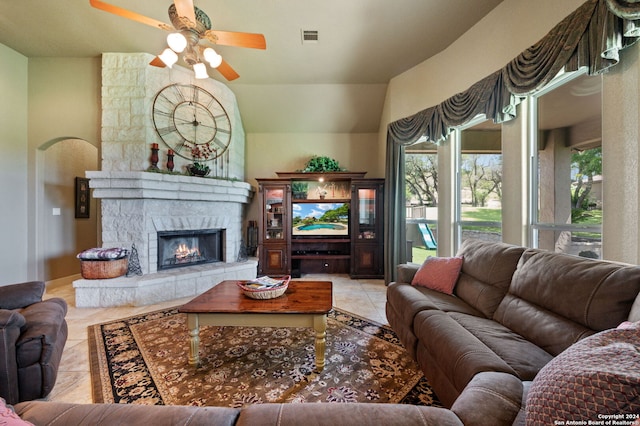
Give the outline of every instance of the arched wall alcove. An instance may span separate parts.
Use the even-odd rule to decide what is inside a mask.
[[[86,170],[96,170],[99,166],[99,155],[98,148],[86,140],[71,136],[52,139],[40,145],[36,151],[36,209],[37,219],[36,236],[38,279],[49,281],[78,274],[80,273],[80,265],[75,255],[85,249],[99,246],[99,207],[93,198],[89,196],[88,217],[76,217],[76,177],[84,178]]]

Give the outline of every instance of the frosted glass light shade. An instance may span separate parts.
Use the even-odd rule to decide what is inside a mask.
[[[172,33],[167,36],[167,42],[169,46],[174,52],[179,53],[183,51],[187,46],[187,41],[185,37],[180,33]]]
[[[222,58],[213,48],[207,47],[208,48],[204,49],[203,53],[205,60],[209,63],[212,68],[216,68],[221,65],[222,59]]]
[[[163,52],[163,53],[158,56],[169,68],[178,61],[178,57],[176,53],[171,49],[170,48],[166,48]]]
[[[207,72],[206,65],[203,63],[197,63],[193,65],[193,67],[196,79],[204,79],[209,78],[209,76]]]

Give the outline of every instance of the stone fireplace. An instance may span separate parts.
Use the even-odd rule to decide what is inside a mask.
[[[256,278],[257,260],[237,261],[241,245],[243,208],[252,198],[252,188],[248,183],[195,177],[142,172],[87,172],[94,197],[101,200],[102,239],[104,247],[130,247],[135,244],[142,275],[102,280],[74,280],[77,307],[138,306],[200,294],[223,280]],[[196,231],[205,232],[219,229],[219,261],[201,262],[176,268],[158,268],[158,258],[163,257],[159,245],[159,235],[192,234]]]
[[[241,246],[244,208],[253,196],[253,189],[244,180],[244,134],[234,95],[224,84],[211,79],[197,83],[215,96],[225,107],[231,120],[232,138],[226,157],[224,170],[213,170],[214,178],[205,178],[173,173],[155,173],[146,171],[150,165],[150,145],[159,141],[152,124],[150,107],[154,97],[163,87],[176,82],[191,82],[191,73],[176,67],[170,70],[148,66],[153,55],[105,53],[102,59],[102,171],[86,171],[94,199],[99,199],[102,247],[135,247],[142,274],[104,280],[75,280],[74,284],[77,307],[139,306],[200,294],[224,280],[255,278],[257,267],[256,259],[237,261]],[[206,250],[215,251],[214,260],[178,261],[168,267],[158,260],[167,256],[159,241],[165,236],[187,234],[184,238],[194,242],[194,233],[208,233],[217,232],[217,242]],[[182,171],[192,161],[175,156],[175,171]],[[164,169],[166,160],[166,146],[159,154],[158,168]],[[191,253],[188,260],[196,260],[196,255]]]

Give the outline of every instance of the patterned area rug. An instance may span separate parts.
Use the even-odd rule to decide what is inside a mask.
[[[441,406],[416,363],[409,358],[392,329],[334,308],[328,319],[325,369],[320,373],[315,372],[314,330],[305,328],[200,327],[200,355],[202,366],[197,369],[188,365],[189,336],[185,314],[181,314],[174,308],[88,327],[92,382],[94,402],[163,405],[223,406],[238,407],[248,404],[274,402],[375,402]]]

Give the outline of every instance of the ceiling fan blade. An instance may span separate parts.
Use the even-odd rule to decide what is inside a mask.
[[[159,56],[157,56],[148,64],[150,65],[162,68],[166,67],[166,64],[161,60]]]
[[[188,18],[195,27],[196,21],[195,10],[193,0],[174,0],[174,5],[175,5],[178,16]]]
[[[104,2],[99,0],[89,0],[91,6],[98,9],[123,17],[135,21],[154,27],[172,32],[173,27],[165,23],[125,9]]]
[[[221,45],[233,46],[260,49],[266,49],[266,41],[263,34],[237,32],[214,30],[208,30],[202,35],[208,40],[213,43]]]
[[[223,59],[221,64],[216,68],[228,81],[236,80],[239,76],[239,74]]]

